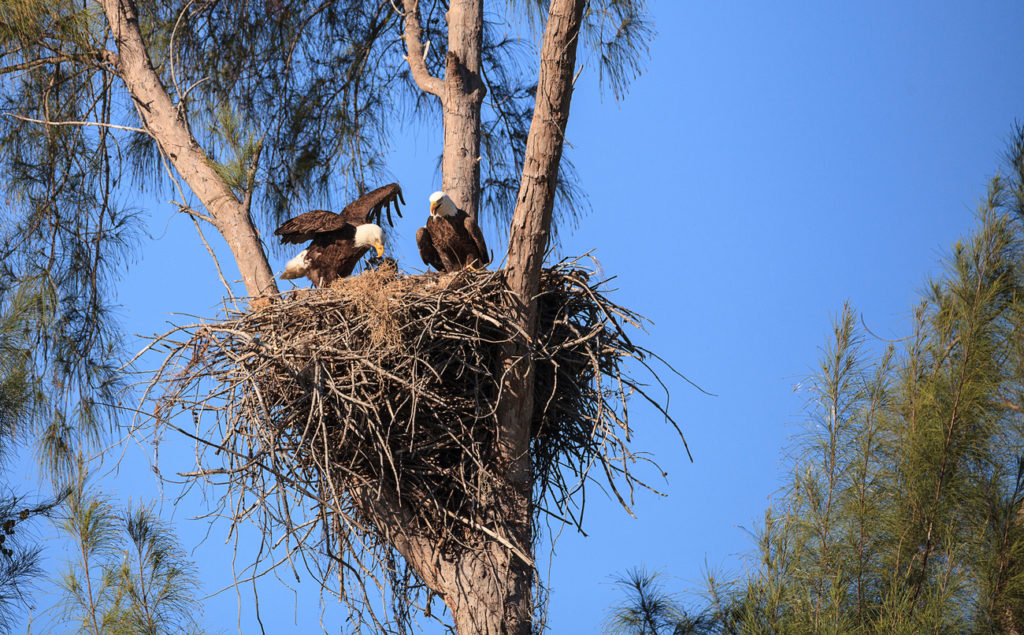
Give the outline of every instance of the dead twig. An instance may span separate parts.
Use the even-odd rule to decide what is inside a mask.
[[[337,282],[332,289],[294,291],[258,310],[233,312],[224,320],[206,322],[172,332],[158,343],[170,350],[149,390],[163,386],[153,416],[164,426],[175,411],[193,414],[198,468],[181,475],[223,487],[224,513],[235,524],[249,518],[263,531],[269,562],[305,562],[324,581],[337,576],[340,594],[357,610],[369,610],[365,599],[370,587],[386,588],[400,615],[424,599],[425,585],[395,556],[387,529],[402,517],[402,531],[439,546],[484,544],[490,537],[530,564],[531,546],[515,544],[500,519],[486,513],[502,490],[491,453],[497,427],[494,407],[504,383],[502,359],[509,342],[525,336],[508,313],[508,290],[501,271],[464,272],[456,275],[402,275],[391,266]],[[656,357],[627,338],[623,325],[641,327],[645,319],[608,299],[578,260],[567,260],[544,272],[539,297],[539,336],[527,345],[536,374],[531,450],[537,506],[551,517],[581,528],[586,483],[597,481],[629,512],[635,487],[648,488],[632,470],[637,462],[650,461],[629,446],[632,433],[626,401],[637,394],[679,430],[666,409],[667,393],[659,400],[630,372],[649,371]],[[269,555],[274,547],[288,551],[285,559]],[[367,624],[381,624],[373,613],[366,616]]]

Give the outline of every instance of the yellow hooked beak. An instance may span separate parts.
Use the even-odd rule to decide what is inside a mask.
[[[434,201],[430,203],[430,213],[433,215],[441,204],[441,200],[437,200],[439,201]]]
[[[384,249],[383,244],[379,241],[375,241],[373,245],[377,253],[377,257],[382,258],[384,254]]]

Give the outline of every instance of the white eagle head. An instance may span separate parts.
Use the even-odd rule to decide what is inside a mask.
[[[356,228],[354,243],[356,247],[373,247],[376,251],[378,257],[383,257],[384,252],[383,243],[383,231],[377,224],[363,224]]]
[[[430,197],[430,211],[431,215],[444,216],[453,216],[458,213],[458,209],[450,197],[442,191],[436,191]]]

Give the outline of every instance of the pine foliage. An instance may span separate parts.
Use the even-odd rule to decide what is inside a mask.
[[[83,633],[104,634],[142,634],[201,633],[197,620],[201,612],[195,595],[199,586],[196,569],[178,544],[169,526],[162,522],[150,507],[142,506],[120,510],[107,497],[91,491],[81,479],[63,505],[58,527],[71,543],[72,558],[61,578],[63,616]]]
[[[611,608],[603,623],[603,631],[609,635],[670,635],[680,631],[692,633],[710,632],[713,622],[704,615],[689,616],[678,595],[665,589],[661,581],[661,572],[651,572],[642,567],[637,567],[614,579],[614,584],[623,590],[625,597],[621,602]]]
[[[205,3],[137,1],[148,50],[169,92],[212,162],[237,177],[240,157],[260,159],[251,179],[232,179],[232,187],[253,199],[269,225],[314,205],[335,203],[390,178],[384,160],[392,140],[426,117],[439,117],[438,104],[418,91],[408,71],[400,3],[338,0],[315,4],[262,0]],[[7,76],[0,94],[0,147],[37,155],[29,162],[11,160],[8,170],[40,165],[33,179],[60,183],[64,197],[101,198],[108,207],[111,184],[162,184],[167,173],[151,138],[138,131],[132,105],[104,54],[106,27],[96,5],[65,1],[11,0],[0,7],[0,75]],[[483,217],[504,227],[514,208],[536,88],[535,29],[517,32],[515,14],[529,16],[523,22],[539,25],[547,4],[530,0],[486,3],[482,77],[487,89],[483,111],[481,156]],[[643,0],[603,0],[589,3],[583,34],[602,82],[619,98],[642,69],[652,34]],[[433,75],[443,78],[447,43],[446,1],[421,0],[427,65]],[[559,180],[558,217],[570,222],[587,208],[570,160],[565,159]],[[98,122],[97,129],[73,125],[42,128],[38,122]],[[224,127],[225,113],[235,122],[247,122],[241,135]],[[118,138],[121,151],[106,153],[107,138]],[[76,178],[60,181],[61,172],[72,172]]]
[[[942,275],[929,283],[915,312],[911,336],[881,347],[858,327],[858,314],[847,304],[838,317],[816,373],[810,382],[806,426],[791,444],[785,484],[764,517],[744,576],[725,581],[709,573],[698,625],[676,620],[673,632],[780,633],[921,633],[982,632],[1018,633],[1024,631],[1024,337],[1024,129],[1018,129],[1011,145],[1006,174],[994,177],[979,207],[977,230],[953,246]]]
[[[40,307],[36,298],[27,298],[17,294],[4,303],[0,294],[0,468],[6,468],[8,456],[22,445],[45,413],[43,393],[34,377],[31,338],[33,320],[38,319]],[[58,501],[28,502],[25,497],[9,488],[7,478],[0,478],[0,632],[9,632],[25,609],[27,596],[41,576],[40,561],[41,549],[31,531],[33,518],[48,515]]]
[[[121,153],[109,129],[75,122],[109,122],[114,115],[115,103],[110,76],[100,56],[106,40],[95,5],[63,1],[13,0],[0,4],[0,170],[4,204],[0,210],[0,322],[19,325],[16,330],[6,330],[5,364],[17,364],[17,375],[31,388],[30,406],[22,420],[23,427],[34,429],[43,463],[60,478],[69,476],[77,450],[95,443],[105,431],[112,413],[105,404],[113,403],[120,336],[112,314],[111,284],[136,238],[135,214],[120,203],[117,158]]]

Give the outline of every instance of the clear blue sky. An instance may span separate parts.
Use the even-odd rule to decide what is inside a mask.
[[[647,70],[621,104],[599,93],[592,63],[577,86],[568,134],[579,175],[594,208],[574,233],[563,237],[563,255],[595,251],[617,290],[614,298],[655,321],[643,342],[717,397],[707,397],[668,375],[672,412],[681,423],[696,461],[690,465],[672,431],[650,412],[636,412],[636,448],[650,449],[667,472],[666,499],[639,492],[634,520],[595,489],[588,498],[587,538],[563,530],[550,569],[550,625],[555,633],[595,632],[615,593],[609,577],[639,563],[665,570],[678,591],[698,584],[703,563],[735,572],[751,542],[744,528],[754,527],[780,481],[784,444],[797,429],[806,395],[799,383],[812,372],[834,315],[848,298],[875,333],[889,338],[907,333],[911,308],[927,276],[937,272],[947,247],[974,225],[973,210],[998,162],[1015,119],[1024,117],[1024,79],[1016,65],[1024,56],[1024,4],[1008,1],[948,2],[754,3],[650,1],[657,33]],[[161,332],[176,312],[212,315],[223,291],[188,219],[173,214],[164,192],[139,198],[157,241],[146,243],[119,294],[124,324],[129,334]],[[194,552],[208,594],[230,583],[231,546],[225,544],[226,526],[188,520],[208,509],[202,496],[159,485],[142,456],[153,448],[131,445],[121,469],[97,480],[106,492],[135,500],[165,497],[162,509],[189,548],[210,535]],[[389,166],[410,203],[392,248],[404,264],[419,267],[412,236],[427,214],[426,198],[440,183],[434,168],[440,132],[411,127],[395,145]],[[344,632],[342,607],[329,599],[321,610],[316,586],[303,570],[301,583],[284,570],[259,582],[262,621],[268,633],[315,632],[322,620],[329,633]],[[211,632],[257,632],[250,587],[206,600],[204,621]],[[190,469],[188,445],[168,434],[159,452],[164,474]],[[48,610],[52,596],[38,595],[33,630],[64,630]],[[61,546],[49,542],[50,565],[59,566]],[[239,563],[253,544],[243,541]]]

